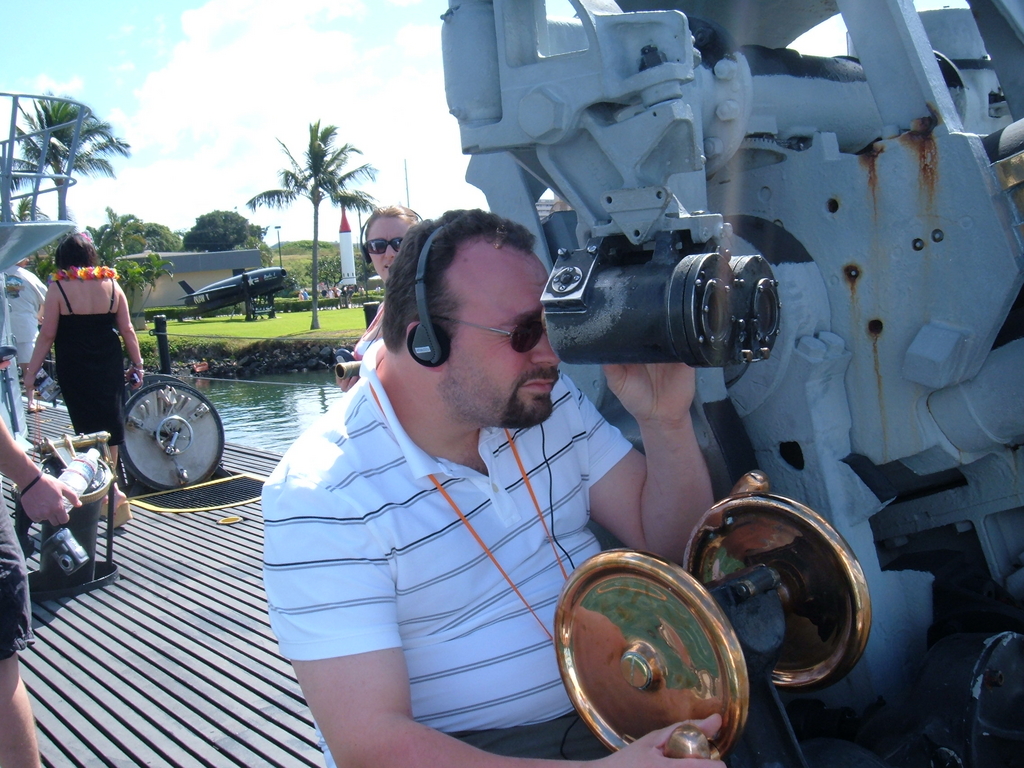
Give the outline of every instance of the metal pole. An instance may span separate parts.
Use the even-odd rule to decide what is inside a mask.
[[[154,317],[154,330],[151,332],[156,336],[160,367],[160,373],[167,375],[171,374],[171,363],[169,349],[169,344],[167,334],[167,320],[166,316],[161,314]]]
[[[280,231],[281,227],[278,225],[274,225],[277,232],[278,249],[279,257],[279,268],[283,268],[283,265],[281,253],[281,248]]]

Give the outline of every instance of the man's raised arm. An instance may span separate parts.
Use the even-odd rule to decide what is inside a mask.
[[[714,502],[709,473],[695,435],[690,410],[695,390],[695,371],[684,364],[606,365],[605,372],[609,387],[630,414],[638,421],[645,454],[632,450],[610,471],[595,484],[591,492],[591,516],[629,547],[657,553],[678,562],[682,557],[697,520]]]

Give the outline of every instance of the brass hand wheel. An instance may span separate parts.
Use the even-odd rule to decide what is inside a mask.
[[[555,642],[563,684],[581,717],[606,746],[617,750],[648,732],[684,720],[697,720],[718,712],[724,720],[712,746],[693,725],[676,728],[664,749],[669,757],[726,755],[740,738],[747,715],[749,687],[745,660],[736,634],[720,607],[701,582],[713,582],[752,566],[765,565],[777,572],[787,628],[773,682],[792,688],[820,687],[843,677],[862,655],[870,627],[870,602],[862,570],[843,538],[817,514],[797,502],[768,494],[767,478],[760,472],[742,478],[732,495],[712,507],[704,516],[687,550],[686,563],[697,578],[673,563],[653,555],[627,550],[609,550],[589,559],[574,571],[563,589],[555,616]]]
[[[786,614],[786,631],[779,660],[772,677],[777,686],[795,690],[810,690],[828,685],[844,677],[862,656],[870,632],[871,610],[866,578],[849,545],[831,525],[809,508],[790,499],[769,494],[767,477],[758,471],[742,478],[729,496],[712,506],[703,516],[688,547],[684,560],[687,570],[705,585],[746,567],[763,564],[777,571],[783,584],[779,591]]]
[[[581,717],[604,744],[615,751],[649,732],[683,720],[701,719],[719,712],[724,721],[715,741],[716,751],[725,754],[738,738],[745,722],[748,693],[747,672],[739,642],[726,617],[706,589],[680,567],[657,556],[626,550],[610,550],[592,557],[574,571],[562,592],[555,618],[555,641],[562,678],[569,696]],[[682,755],[693,754],[686,745],[693,734],[684,732],[671,738],[666,753],[677,747]]]

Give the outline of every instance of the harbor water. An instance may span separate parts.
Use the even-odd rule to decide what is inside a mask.
[[[199,391],[213,403],[224,426],[225,441],[283,454],[295,439],[344,394],[335,384],[333,371],[324,371],[266,376],[250,381],[228,379],[186,378],[185,382]]]

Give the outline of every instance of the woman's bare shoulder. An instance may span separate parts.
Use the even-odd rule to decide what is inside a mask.
[[[74,314],[106,314],[114,310],[110,309],[111,298],[117,295],[118,283],[109,277],[99,280],[63,280],[59,282],[63,289]],[[62,314],[67,314],[67,307],[62,299],[59,303]]]

